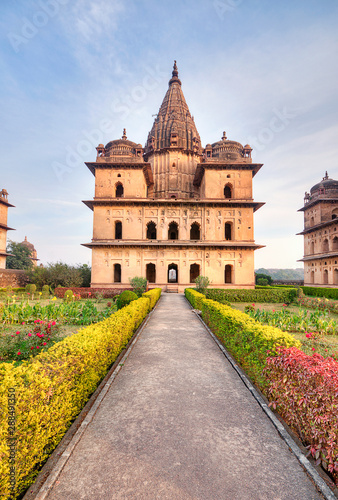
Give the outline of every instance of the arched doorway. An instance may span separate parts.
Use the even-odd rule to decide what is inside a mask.
[[[114,283],[121,283],[121,264],[114,264]]]
[[[328,270],[325,269],[323,275],[323,282],[324,284],[328,284]]]
[[[172,222],[169,224],[168,233],[168,239],[171,240],[177,240],[178,238],[178,225],[176,222]]]
[[[338,285],[338,269],[334,269],[334,284],[337,285]]]
[[[122,239],[122,222],[120,221],[116,221],[115,224],[115,239]]]
[[[315,275],[314,271],[311,271],[311,284],[314,284],[315,280]]]
[[[224,276],[224,282],[227,283],[232,283],[232,266],[230,265],[225,265]]]
[[[232,197],[232,186],[231,184],[227,184],[226,186],[225,184],[224,191],[224,197],[227,199],[231,199]]]
[[[148,263],[146,266],[146,278],[149,282],[150,283],[155,283],[156,281],[156,265],[153,263]]]
[[[147,224],[147,239],[154,240],[155,240],[157,236],[156,225],[153,221],[152,221]]]
[[[124,193],[124,189],[122,183],[120,183],[120,182],[116,184],[115,196],[118,197],[123,197]]]
[[[195,263],[190,265],[190,283],[194,283],[196,278],[200,275],[200,265]]]
[[[200,240],[200,227],[198,223],[194,223],[191,225],[190,232],[190,240]]]
[[[168,283],[178,283],[178,268],[177,264],[172,263],[168,265]]]
[[[225,223],[224,230],[225,230],[224,234],[225,240],[229,241],[232,240],[232,224],[230,223]]]

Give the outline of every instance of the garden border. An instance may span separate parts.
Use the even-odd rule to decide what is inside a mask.
[[[161,299],[161,295],[154,307],[148,314],[134,334],[126,347],[117,358],[110,369],[79,414],[69,428],[58,445],[47,460],[38,474],[34,482],[28,489],[21,500],[44,500],[53,487],[55,482],[62,471],[77,444],[80,440],[87,427],[90,423],[113,382],[123,366],[157,306]],[[66,444],[59,458],[57,457],[59,449],[66,440]],[[52,462],[51,470],[48,472],[48,465]],[[43,480],[43,474],[48,474],[47,478]],[[36,485],[37,482],[42,484]]]
[[[335,494],[305,456],[299,447],[284,426],[271,410],[247,376],[244,371],[235,361],[225,347],[205,323],[199,313],[191,305],[188,299],[186,299],[192,310],[192,311],[198,318],[215,342],[223,354],[228,360],[252,395],[274,426],[291,451],[296,457],[306,472],[311,478],[320,492],[324,496],[325,500],[337,500],[338,497]]]

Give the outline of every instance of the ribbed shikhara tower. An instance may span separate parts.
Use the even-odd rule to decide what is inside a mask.
[[[92,287],[129,287],[129,278],[142,275],[148,279],[150,286],[160,286],[168,290],[179,291],[192,284],[198,275],[207,275],[215,287],[254,287],[254,250],[260,247],[254,243],[253,214],[263,204],[254,202],[252,196],[252,178],[263,165],[252,163],[251,146],[228,140],[224,132],[221,140],[202,148],[200,137],[184,97],[175,61],[168,89],[150,132],[144,150],[141,145],[128,140],[124,129],[122,138],[98,146],[96,162],[85,163],[95,176],[95,196],[93,200],[83,202],[94,211],[93,240],[84,245],[92,249]]]

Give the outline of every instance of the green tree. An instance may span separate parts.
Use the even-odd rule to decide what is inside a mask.
[[[271,285],[272,281],[273,281],[272,277],[266,274],[259,273],[255,273],[255,283],[257,284],[261,284],[257,281],[260,281],[262,279],[267,281],[266,285]]]
[[[76,268],[80,271],[83,281],[81,286],[84,287],[89,287],[91,282],[91,268],[86,264],[78,264]]]
[[[6,251],[11,255],[6,258],[6,268],[11,269],[28,270],[32,268],[33,264],[31,258],[31,253],[29,249],[25,245],[9,240]]]
[[[82,286],[83,278],[79,268],[60,262],[55,263],[48,263],[46,267],[42,268],[40,267],[36,268],[29,273],[30,280],[40,288],[44,285],[48,285],[54,289],[58,286],[65,287],[78,287]]]

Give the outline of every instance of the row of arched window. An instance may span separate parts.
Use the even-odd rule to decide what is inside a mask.
[[[323,284],[329,284],[329,274],[327,269],[326,268],[323,272]],[[334,269],[333,274],[333,283],[334,285],[338,285],[338,269]],[[313,284],[315,283],[315,272],[313,271],[311,271],[310,279],[310,283]]]
[[[179,230],[177,222],[171,222],[168,227],[168,240],[179,240]],[[157,240],[157,228],[155,223],[152,221],[147,224],[146,238],[150,240]],[[200,225],[196,223],[191,224],[190,231],[190,240],[200,240],[201,236]],[[233,234],[232,223],[227,222],[224,226],[224,239],[228,241],[233,240]],[[115,221],[115,239],[122,239],[122,221]]]
[[[171,283],[178,283],[178,268],[177,264],[171,264],[168,266],[167,277],[167,281]],[[153,263],[148,263],[146,266],[146,279],[151,283],[156,283],[156,265]],[[225,265],[224,270],[224,283],[231,284],[233,281],[233,266],[229,265]],[[196,263],[190,265],[190,283],[194,283],[195,279],[200,275],[200,265]],[[114,266],[114,283],[121,283],[122,272],[121,268],[121,264],[117,263]],[[176,271],[172,274],[170,274],[171,269],[172,270]]]
[[[337,208],[333,209],[333,210],[331,214],[331,220],[333,220],[337,218],[338,216],[338,208]],[[315,225],[315,221],[314,216],[311,216],[310,221],[310,225],[311,227]]]
[[[324,252],[329,252],[330,250],[329,240],[326,238],[325,238],[322,243],[322,247],[321,251]],[[331,250],[333,251],[338,250],[338,237],[336,236],[335,236],[332,241],[332,246]],[[315,253],[315,245],[314,241],[311,241],[310,244],[310,253],[311,255]]]
[[[223,193],[225,199],[232,199],[233,197],[233,189],[232,185],[228,183],[224,187]],[[124,188],[122,183],[121,182],[117,182],[115,185],[115,197],[118,198],[123,197],[124,195]]]

